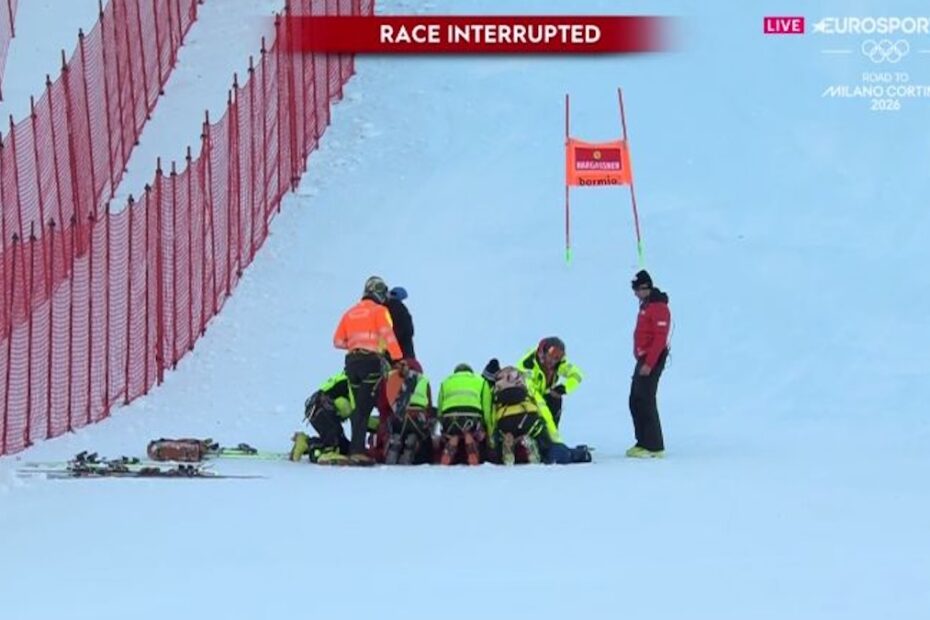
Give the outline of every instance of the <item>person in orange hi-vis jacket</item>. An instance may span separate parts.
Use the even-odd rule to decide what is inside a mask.
[[[335,331],[333,338],[334,347],[348,351],[345,357],[345,371],[354,397],[355,407],[351,415],[351,436],[349,460],[352,464],[366,465],[372,462],[365,451],[365,440],[369,418],[376,401],[376,390],[384,374],[387,363],[401,360],[403,355],[395,334],[388,309],[383,304],[387,301],[388,287],[380,277],[372,276],[366,281],[361,301],[350,308],[344,313]]]

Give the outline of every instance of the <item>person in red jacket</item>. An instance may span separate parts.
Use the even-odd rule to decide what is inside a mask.
[[[664,440],[657,405],[657,394],[658,384],[669,352],[668,339],[671,320],[667,294],[655,287],[648,272],[641,269],[631,282],[634,293],[639,300],[639,310],[634,335],[634,355],[636,363],[630,389],[629,404],[635,430],[636,444],[626,452],[627,457],[642,458],[661,458],[664,454]]]
[[[384,305],[388,292],[385,282],[377,276],[372,276],[365,283],[362,300],[344,313],[334,333],[333,342],[335,348],[346,350],[345,371],[353,394],[355,406],[350,418],[352,430],[349,460],[352,464],[365,465],[373,463],[365,451],[365,439],[369,417],[375,405],[377,388],[390,362],[396,362],[402,359],[402,352],[395,336],[389,312]]]

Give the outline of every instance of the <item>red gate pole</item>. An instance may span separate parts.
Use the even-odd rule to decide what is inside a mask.
[[[637,205],[635,195],[634,182],[632,174],[630,174],[630,191],[631,199],[637,243],[637,251],[639,268],[643,269],[645,265],[643,244],[640,230],[640,226]],[[627,155],[629,153],[629,146],[628,142],[624,108],[622,95],[622,91],[619,87],[617,90],[622,132],[622,137]]]
[[[567,265],[571,263],[570,217],[570,191],[569,182],[566,173],[565,186],[565,255]],[[570,98],[567,92],[565,98],[565,141],[566,149],[568,148],[570,137]]]

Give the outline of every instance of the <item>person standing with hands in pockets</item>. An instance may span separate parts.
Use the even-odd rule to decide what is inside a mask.
[[[636,362],[630,388],[629,406],[634,425],[636,444],[626,451],[626,456],[633,458],[660,458],[664,456],[664,440],[657,405],[657,393],[659,381],[669,352],[668,341],[671,318],[668,302],[668,295],[654,286],[650,274],[642,269],[631,282],[632,288],[639,301],[639,310],[634,335],[634,355]]]

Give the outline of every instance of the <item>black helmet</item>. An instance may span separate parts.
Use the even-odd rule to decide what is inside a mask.
[[[536,355],[539,362],[545,366],[554,367],[565,357],[565,344],[560,338],[552,336],[541,339],[538,346]]]
[[[364,286],[363,297],[367,297],[380,304],[385,303],[388,293],[388,288],[383,279],[377,276],[371,276],[366,281]]]
[[[473,372],[473,369],[466,363],[459,363],[454,369],[454,373],[463,372]]]

